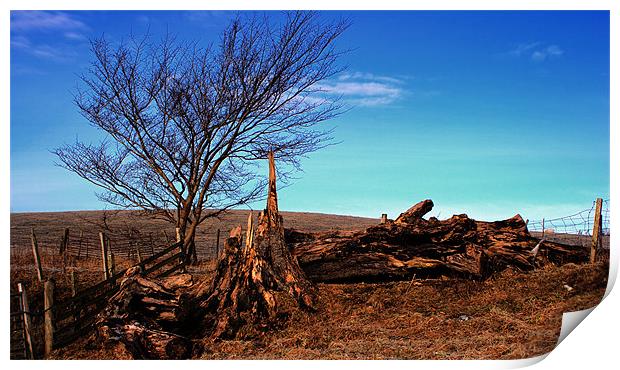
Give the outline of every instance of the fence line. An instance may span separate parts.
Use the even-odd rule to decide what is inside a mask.
[[[43,319],[44,331],[44,345],[46,356],[51,350],[71,343],[93,327],[97,315],[104,307],[108,299],[118,291],[121,278],[129,268],[139,266],[144,276],[163,277],[185,268],[185,254],[182,242],[176,242],[129,267],[110,275],[110,277],[96,284],[79,291],[73,286],[75,292],[72,297],[59,301],[54,301],[54,288],[53,279],[45,282],[44,298],[45,304],[43,309],[27,312],[28,316]],[[28,358],[29,353],[26,349],[24,326],[26,316],[19,294],[11,294],[11,358],[19,359]]]
[[[23,320],[24,312],[21,293],[11,293],[10,298],[10,359],[25,359],[29,358],[28,348],[26,338],[26,328],[25,320]]]
[[[593,201],[592,206],[588,208],[571,215],[551,219],[529,220],[527,225],[528,229],[532,235],[551,241],[561,242],[565,244],[578,245],[590,248],[592,241],[592,234],[594,229],[594,225],[596,201]],[[604,249],[609,249],[610,241],[610,226],[609,199],[602,201],[601,218],[601,247]]]
[[[41,232],[35,228],[38,247],[41,252],[46,253],[58,254],[64,245],[65,255],[71,258],[101,259],[101,247],[98,233],[101,231],[96,229],[85,231],[79,228],[69,228],[69,232],[65,243],[63,239],[65,229],[59,228],[57,232]],[[118,257],[135,258],[137,249],[143,258],[163,249],[173,241],[176,232],[172,229],[155,232],[138,233],[131,235],[124,233],[115,233],[105,232],[106,237],[109,241],[109,250]],[[217,235],[218,230],[196,234],[197,251],[200,258],[212,259],[216,257],[219,241]],[[11,252],[15,253],[32,244],[31,227],[11,227]]]
[[[76,295],[61,302],[55,302],[50,309],[53,311],[54,324],[51,329],[54,333],[51,345],[53,349],[72,342],[85,332],[92,328],[97,314],[103,309],[108,298],[118,291],[120,279],[129,268],[127,268],[111,275],[109,279],[76,293]],[[182,243],[175,243],[146,259],[141,261],[132,267],[140,266],[143,276],[163,277],[184,268],[184,252]]]
[[[528,225],[528,230],[532,231],[543,232],[543,220],[544,220],[544,228],[550,230],[556,233],[587,235],[591,236],[594,224],[595,200],[591,207],[576,213],[572,215],[551,219],[535,220],[529,220]],[[602,231],[604,235],[609,235],[610,231],[609,212],[609,200],[603,200],[602,219]]]

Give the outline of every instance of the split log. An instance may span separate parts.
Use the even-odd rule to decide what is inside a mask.
[[[588,254],[583,248],[545,241],[539,248],[543,251],[534,256],[531,252],[540,241],[530,235],[522,218],[518,215],[506,220],[493,222],[476,221],[463,214],[454,216],[446,220],[439,220],[433,217],[427,220],[421,217],[433,208],[432,200],[425,200],[413,206],[393,221],[371,227],[364,231],[308,234],[287,230],[287,242],[309,279],[316,282],[376,281],[410,278],[414,273],[418,277],[457,276],[478,279],[486,278],[495,272],[511,266],[524,270],[531,270],[537,265],[551,262],[556,264],[585,262]]]
[[[317,296],[316,289],[306,278],[297,261],[291,254],[285,242],[283,220],[278,211],[276,187],[276,174],[273,153],[269,152],[269,185],[267,203],[267,208],[259,214],[256,231],[248,230],[245,246],[242,246],[241,226],[232,230],[230,237],[225,241],[224,254],[218,263],[214,279],[209,286],[200,288],[197,294],[197,299],[205,314],[205,323],[209,337],[213,339],[234,337],[242,330],[248,336],[266,329],[278,323],[286,313],[280,310],[286,300],[291,300],[293,305],[312,310],[316,306]],[[247,225],[252,228],[251,217]]]
[[[105,308],[96,318],[97,338],[107,346],[120,346],[119,350],[129,354],[136,359],[180,359],[189,358],[192,353],[192,341],[182,331],[187,325],[189,315],[188,300],[185,295],[180,293],[183,289],[191,287],[192,282],[191,275],[183,274],[170,277],[156,281],[140,276],[140,267],[135,267],[128,270],[120,284],[119,291],[109,299]]]
[[[394,222],[398,224],[414,224],[421,220],[423,216],[432,210],[434,205],[432,200],[428,199],[418,203],[414,205],[405,212],[399,215],[399,216]]]

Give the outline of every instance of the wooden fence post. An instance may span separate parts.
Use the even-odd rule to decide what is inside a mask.
[[[136,248],[136,253],[139,265],[141,262],[142,264],[142,259],[141,254],[139,248]]]
[[[216,244],[216,259],[219,259],[219,249],[220,233],[220,229],[217,229]]]
[[[105,241],[106,239],[106,244],[108,260],[108,270],[110,265],[109,259],[109,256],[112,250],[111,242],[111,238],[106,235]]]
[[[83,230],[80,230],[80,237],[78,247],[77,258],[79,261],[81,254],[83,239]]]
[[[69,233],[69,229],[67,228],[65,228],[63,232],[59,250],[61,255],[64,255],[66,250],[68,241]]]
[[[43,281],[42,277],[43,275],[42,273],[41,260],[38,248],[38,244],[35,233],[34,228],[31,228],[31,237],[33,254],[38,277],[39,281],[41,282]]]
[[[542,232],[541,239],[544,239],[545,233],[545,220],[543,217],[542,222]]]
[[[592,237],[592,241],[590,253],[590,263],[594,263],[596,260],[596,254],[599,247],[601,243],[602,219],[602,201],[601,197],[596,199],[596,204]]]
[[[387,223],[387,213],[386,215],[385,213],[381,215],[381,222],[379,223],[383,224]]]
[[[23,313],[23,321],[26,344],[28,352],[28,359],[34,359],[33,342],[32,343],[31,327],[32,329],[31,319],[27,294],[25,288],[22,283],[18,283],[18,291],[21,296],[21,310]]]
[[[53,350],[54,332],[54,317],[53,313],[54,297],[54,289],[55,285],[53,279],[45,281],[44,288],[44,335],[45,343],[44,347],[45,351],[45,356],[48,357]]]
[[[67,261],[67,255],[66,251],[67,247],[69,233],[69,229],[65,228],[62,236],[59,250],[60,254],[62,257],[62,271],[64,275],[66,273]]]
[[[70,273],[71,289],[71,293],[72,297],[75,297],[77,294],[77,283],[78,285],[76,273],[74,269],[72,269]]]
[[[114,253],[110,251],[109,255],[110,259],[110,273],[113,277],[115,275],[116,271],[115,261],[115,257]]]
[[[102,258],[102,262],[105,280],[108,280],[109,278],[108,258],[107,257],[108,253],[107,249],[106,238],[105,234],[101,231],[99,234],[101,246]]]

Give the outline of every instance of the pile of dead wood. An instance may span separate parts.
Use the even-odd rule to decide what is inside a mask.
[[[120,346],[134,358],[187,358],[197,351],[196,344],[204,345],[213,340],[237,337],[244,328],[254,328],[253,335],[272,329],[287,316],[287,305],[315,311],[318,295],[314,282],[352,282],[447,276],[483,279],[509,266],[529,270],[548,263],[585,262],[588,256],[585,249],[551,242],[540,242],[529,234],[526,224],[519,215],[503,221],[489,222],[476,221],[465,215],[456,215],[446,220],[422,218],[434,207],[430,199],[416,204],[397,218],[361,231],[310,234],[284,229],[284,221],[278,210],[276,190],[275,164],[271,152],[269,158],[270,170],[267,206],[259,215],[256,229],[250,213],[245,239],[240,226],[234,229],[225,243],[225,251],[219,259],[214,277],[192,285],[192,276],[185,274],[161,280],[151,280],[141,275],[139,268],[129,269],[117,292],[97,319],[97,336],[106,343]]]
[[[364,231],[308,234],[291,231],[287,232],[287,238],[292,250],[309,279],[317,282],[389,280],[407,278],[412,276],[425,277],[450,276],[483,279],[496,272],[511,266],[524,270],[529,270],[546,263],[586,262],[588,255],[584,248],[545,241],[541,242],[530,235],[521,216],[517,215],[507,220],[491,222],[475,221],[463,213],[442,221],[432,217],[427,220],[422,217],[434,207],[432,200],[425,200],[416,204],[393,221],[371,227]]]
[[[189,358],[192,353],[192,341],[184,335],[190,312],[187,296],[182,293],[192,285],[192,276],[188,274],[182,274],[155,280],[142,276],[140,267],[134,267],[126,272],[120,285],[118,292],[109,299],[105,308],[98,316],[96,323],[97,330],[96,337],[107,346],[114,346],[119,351],[128,355],[127,357],[139,359],[178,359]]]

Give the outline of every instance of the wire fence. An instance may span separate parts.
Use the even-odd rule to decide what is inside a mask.
[[[109,245],[109,250],[118,257],[135,258],[138,251],[142,257],[147,257],[169,246],[175,240],[175,229],[163,229],[158,232],[145,232],[132,234],[105,232],[105,237]],[[70,228],[67,235],[66,246],[66,253],[73,258],[101,259],[101,241],[98,229],[85,230],[80,228]],[[216,258],[219,248],[223,242],[218,236],[217,230],[209,230],[197,234],[195,239],[198,257],[209,260]],[[57,255],[63,240],[63,230],[43,230],[35,229],[37,242],[41,255]],[[10,237],[11,257],[31,253],[32,237],[32,229],[28,227],[12,227]]]
[[[547,240],[560,242],[565,244],[578,245],[589,247],[592,242],[591,239],[594,226],[594,221],[596,202],[594,200],[591,207],[571,215],[552,219],[529,220],[527,226],[531,234],[537,237],[543,237]],[[610,245],[610,229],[609,200],[603,200],[601,213],[602,231],[602,248],[608,249]]]

